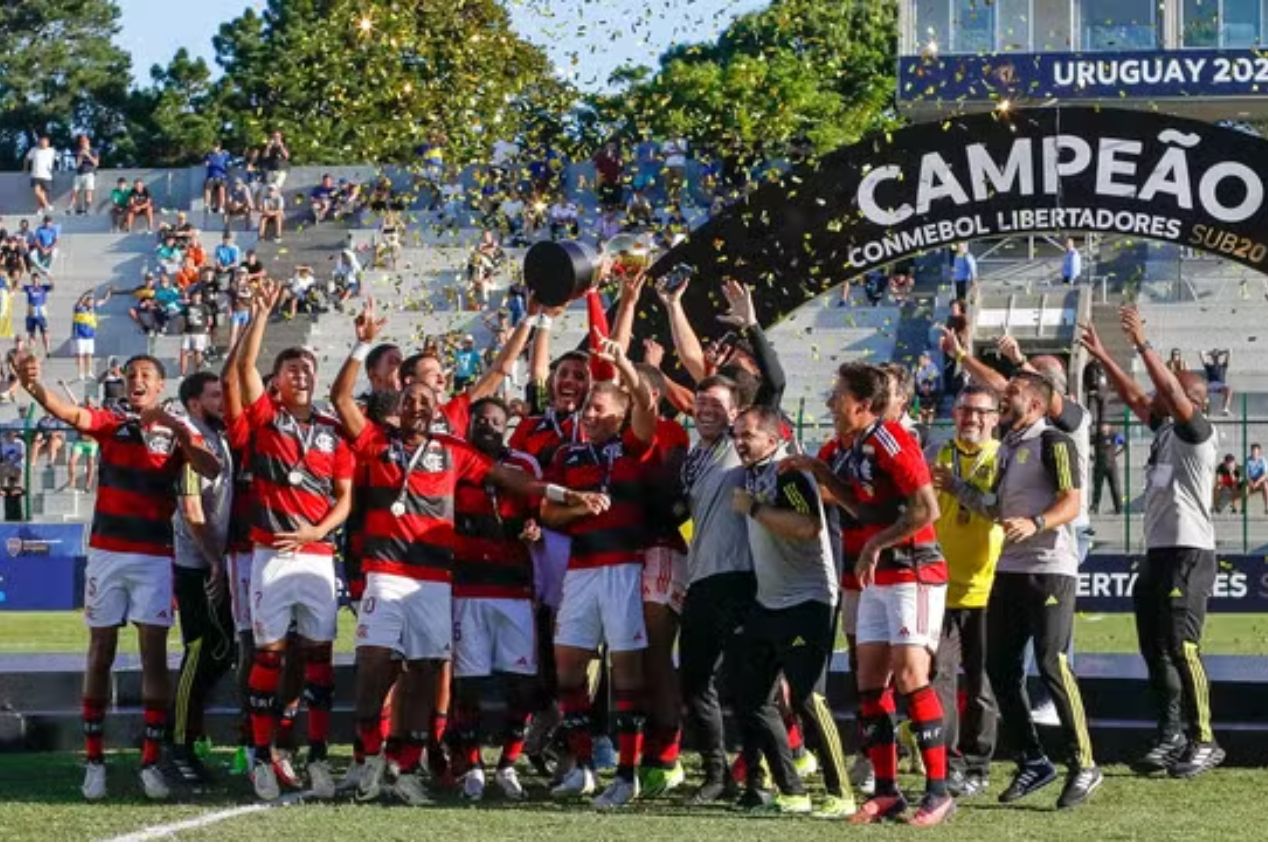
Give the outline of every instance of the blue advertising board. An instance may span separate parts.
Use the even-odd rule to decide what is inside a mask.
[[[0,610],[67,610],[82,606],[82,577],[85,549],[85,524],[0,523]]]
[[[1090,554],[1080,569],[1076,605],[1079,612],[1109,613],[1132,612],[1132,593],[1142,555],[1108,554]],[[1268,557],[1249,555],[1218,555],[1217,560],[1217,574],[1208,609],[1213,613],[1268,613]]]
[[[904,103],[1009,100],[1018,104],[1095,99],[1210,97],[1255,97],[1268,95],[1268,54],[1252,50],[1184,50],[1099,53],[1006,53],[975,55],[904,56],[899,59],[898,100]]]

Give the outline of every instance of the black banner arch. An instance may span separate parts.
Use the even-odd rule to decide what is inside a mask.
[[[1210,252],[1260,271],[1268,271],[1267,141],[1234,129],[1155,113],[1091,107],[1054,107],[967,115],[873,136],[790,170],[692,232],[688,240],[661,256],[650,272],[656,278],[680,263],[693,266],[697,272],[683,302],[702,336],[717,337],[725,328],[715,320],[722,310],[721,281],[730,276],[754,287],[760,322],[767,326],[819,293],[872,269],[957,241],[1012,234],[1106,232],[1172,242]],[[640,304],[638,334],[664,337],[667,327],[659,304],[649,292]]]

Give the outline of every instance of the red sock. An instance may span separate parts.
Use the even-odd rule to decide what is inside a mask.
[[[660,765],[665,768],[673,768],[679,761],[682,732],[681,728],[676,727],[672,728],[662,728],[658,730],[661,734],[657,755],[657,759]]]
[[[580,766],[593,767],[593,741],[590,731],[590,709],[591,705],[588,693],[585,688],[564,689],[560,688],[560,703],[562,715],[562,726],[569,751]]]
[[[946,761],[946,750],[943,735],[943,712],[939,698],[931,687],[926,685],[909,693],[907,703],[907,709],[925,767],[928,791],[937,794],[945,793]]]
[[[304,666],[305,684],[305,696],[308,706],[308,738],[311,745],[325,745],[329,735],[334,691],[334,675],[330,649],[327,647],[314,649],[309,654]]]
[[[248,688],[252,739],[259,758],[268,760],[277,721],[275,710],[276,693],[280,682],[282,657],[280,652],[257,650],[254,655],[252,667],[249,675]]]
[[[897,771],[897,747],[895,741],[893,718],[895,706],[892,688],[887,688],[880,690],[860,690],[860,721],[862,725],[869,759],[872,763],[876,779],[876,794],[894,794]]]
[[[385,739],[392,734],[392,728],[393,708],[395,693],[395,685],[389,691],[382,706],[380,716],[380,734]]]
[[[513,766],[522,754],[524,748],[526,731],[530,716],[528,712],[513,707],[508,710],[506,729],[506,737],[504,741],[501,757],[498,764],[499,768]]]
[[[86,758],[88,762],[100,763],[104,761],[103,740],[103,733],[106,704],[104,700],[84,697],[82,701],[82,716]]]
[[[426,733],[415,732],[409,735],[402,744],[398,758],[399,768],[402,773],[410,773],[418,768],[421,760],[424,747],[427,743],[428,737]]]
[[[644,716],[642,708],[642,690],[626,690],[618,689],[614,691],[615,705],[615,715],[618,743],[618,776],[632,777],[642,749]]]
[[[362,757],[379,755],[383,742],[378,719],[373,717],[361,720],[358,724],[358,738]]]
[[[599,292],[593,288],[587,292],[586,298],[589,324],[590,328],[588,345],[592,353],[598,351],[600,340],[610,337],[610,331]],[[614,365],[606,361],[601,360],[592,354],[590,361],[591,376],[593,381],[609,381],[616,379],[616,371]]]
[[[464,705],[457,708],[454,730],[460,758],[467,771],[480,766],[482,761],[480,756],[479,733],[480,716],[478,708],[468,705]]]
[[[141,758],[141,766],[155,765],[159,762],[162,743],[165,737],[166,719],[166,707],[160,703],[153,701],[144,701],[143,706],[143,717],[144,727]]]
[[[792,751],[799,754],[804,748],[804,739],[799,722],[795,714],[785,711],[782,715],[787,734],[789,746]]]

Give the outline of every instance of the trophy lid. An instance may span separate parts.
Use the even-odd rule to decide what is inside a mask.
[[[538,302],[548,306],[562,305],[584,293],[592,284],[599,264],[595,254],[589,246],[575,241],[540,241],[532,246],[525,255],[523,273],[525,283],[534,294]]]

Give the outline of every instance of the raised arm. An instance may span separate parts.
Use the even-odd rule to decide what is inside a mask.
[[[521,355],[527,343],[531,326],[529,317],[521,320],[504,345],[498,352],[491,365],[467,391],[470,398],[474,401],[493,395],[505,379],[511,376],[514,363]],[[534,311],[530,294],[530,313]]]
[[[252,317],[242,341],[243,346],[239,362],[239,375],[242,384],[243,400],[247,407],[255,403],[266,391],[265,383],[258,370],[257,363],[269,317],[281,298],[283,291],[282,286],[273,280],[265,279],[258,286],[257,295],[252,298]]]
[[[663,371],[662,366],[664,354],[664,349],[658,341],[646,337],[643,341],[644,354],[643,361],[661,372],[665,385],[665,398],[680,412],[691,416],[694,411],[694,392],[680,384]]]
[[[1123,402],[1129,407],[1139,420],[1147,424],[1151,422],[1150,402],[1148,397],[1131,376],[1122,369],[1107,351],[1093,326],[1089,323],[1081,327],[1079,341],[1092,357],[1100,363],[1115,391]]]
[[[550,334],[553,321],[563,313],[564,306],[543,307],[542,313],[532,320],[536,325],[530,349],[528,395],[531,410],[535,413],[543,412],[549,403],[547,386],[550,375]]]
[[[332,385],[331,401],[348,438],[354,440],[360,436],[366,425],[366,418],[354,396],[354,388],[363,364],[371,349],[374,341],[386,322],[386,317],[377,316],[373,297],[368,297],[364,308],[354,321],[357,343],[339,371]]]
[[[698,382],[709,375],[703,349],[680,301],[686,288],[686,283],[671,291],[658,286],[657,293],[664,305],[668,316],[672,338],[679,360],[693,381]]]
[[[1136,307],[1131,305],[1120,308],[1120,319],[1123,331],[1140,356],[1152,383],[1168,414],[1178,423],[1186,423],[1200,410],[1188,396],[1178,378],[1167,368],[1164,360],[1148,341],[1144,331],[1144,321]]]
[[[1006,389],[1008,380],[1005,376],[971,354],[960,341],[956,333],[944,327],[940,329],[942,336],[941,344],[944,351],[963,367],[966,373],[975,381],[1001,394]]]
[[[656,431],[656,408],[651,386],[642,379],[624,351],[617,342],[611,339],[601,341],[599,357],[615,366],[622,382],[631,395],[631,428],[636,437],[644,443],[650,443],[654,439]]]
[[[621,292],[615,317],[611,338],[619,344],[622,350],[628,354],[632,335],[635,313],[646,279],[646,273],[641,271],[632,276],[623,276],[621,284]]]
[[[159,425],[167,428],[172,431],[187,463],[196,473],[210,480],[217,479],[223,468],[218,457],[195,432],[193,428],[161,407],[152,407],[142,412],[139,420],[142,426]]]
[[[67,399],[54,390],[49,390],[41,380],[41,371],[39,359],[31,352],[25,352],[17,357],[14,364],[19,381],[28,394],[52,416],[85,434],[91,427],[92,415],[90,411]]]
[[[245,411],[245,403],[243,397],[243,388],[239,364],[246,332],[240,332],[234,343],[228,350],[221,372],[221,378],[223,390],[224,416],[225,420],[231,420],[242,416]]]

